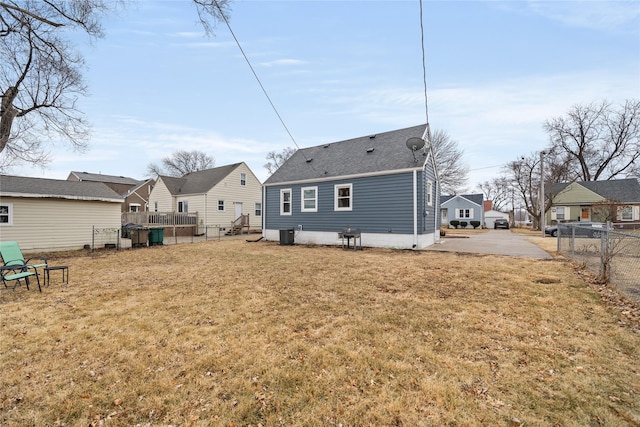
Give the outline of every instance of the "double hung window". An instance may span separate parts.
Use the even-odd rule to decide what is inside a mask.
[[[351,211],[353,206],[353,193],[352,184],[344,184],[340,185],[336,185],[335,187],[334,211]]]
[[[0,204],[0,226],[3,225],[12,225],[13,217],[13,215],[12,204],[8,203],[10,204]]]
[[[318,192],[318,187],[302,187],[301,190],[301,212],[317,212]]]
[[[280,215],[291,215],[292,213],[291,211],[292,201],[291,197],[292,193],[291,189],[280,189]]]

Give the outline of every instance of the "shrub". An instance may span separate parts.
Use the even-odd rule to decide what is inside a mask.
[[[460,227],[462,228],[466,228],[468,224],[468,222],[466,221],[460,221]]]
[[[480,226],[481,222],[479,221],[473,220],[475,221],[470,221],[470,225],[473,226],[474,229],[478,228]]]
[[[460,226],[460,221],[456,220],[451,220],[450,223],[451,226],[457,229],[458,227],[459,224]]]

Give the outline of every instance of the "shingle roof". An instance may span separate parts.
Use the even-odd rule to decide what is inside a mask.
[[[83,172],[73,171],[69,174],[75,176],[78,180],[83,181],[99,182],[116,184],[139,185],[142,181],[127,177],[107,175],[91,173]]]
[[[168,190],[172,195],[183,194],[202,194],[208,192],[212,187],[216,185],[243,163],[236,163],[234,164],[190,173],[179,178],[168,176],[160,176]]]
[[[601,181],[591,181],[579,182],[579,184],[590,190],[611,201],[625,203],[640,203],[640,185],[637,179],[633,178],[628,179]]]
[[[388,171],[421,168],[425,161],[424,150],[419,150],[413,153],[407,148],[406,143],[409,138],[414,137],[422,138],[427,125],[423,124],[417,126],[316,146],[298,150],[277,170],[265,181],[265,185],[306,180],[324,179],[349,175],[355,175]]]
[[[100,182],[58,180],[42,178],[23,177],[6,175],[0,175],[0,195],[7,197],[63,198],[68,199],[91,200],[99,200],[122,203],[123,198],[105,184]]]
[[[628,179],[597,181],[584,181],[574,183],[582,186],[606,199],[610,201],[622,203],[640,203],[640,184],[637,179],[633,178]],[[551,187],[552,194],[556,195],[572,183],[554,183]]]
[[[458,196],[466,199],[478,205],[483,206],[484,199],[484,195],[482,194],[468,194],[466,195],[442,195],[440,198],[441,204],[443,204],[448,201]]]

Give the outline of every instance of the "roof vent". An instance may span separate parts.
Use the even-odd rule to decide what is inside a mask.
[[[372,147],[373,148],[370,148],[366,150],[368,152],[366,153],[371,153],[376,149]]]
[[[307,161],[305,162],[309,163],[314,159],[312,158],[310,158],[305,160]]]
[[[329,147],[329,144],[327,144],[322,147],[327,148]]]
[[[377,135],[375,133],[374,135],[370,135],[369,138],[369,139],[373,139],[376,138]]]

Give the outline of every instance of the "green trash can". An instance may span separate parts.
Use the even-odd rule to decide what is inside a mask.
[[[164,228],[149,228],[148,235],[149,242],[149,246],[159,245],[163,245],[164,235]]]

